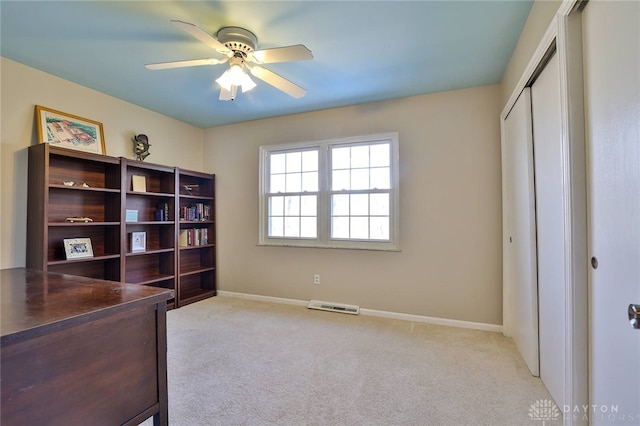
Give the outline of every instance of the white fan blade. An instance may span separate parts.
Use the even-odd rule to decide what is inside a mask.
[[[271,63],[295,61],[308,60],[313,58],[312,52],[305,46],[299,43],[298,45],[288,46],[270,49],[259,50],[252,53],[255,62],[260,63]]]
[[[212,58],[206,59],[189,60],[181,61],[167,62],[147,64],[145,66],[147,69],[154,70],[168,69],[184,67],[188,67],[208,65],[215,65],[220,64],[225,62],[229,59],[225,57],[224,59],[216,59]]]
[[[172,20],[170,21],[187,33],[206,44],[213,49],[220,53],[228,56],[234,53],[216,39],[195,25],[193,24],[178,20]]]
[[[256,77],[262,80],[280,90],[297,99],[303,97],[307,92],[306,90],[273,72],[265,68],[255,65],[257,66],[248,67],[251,73]]]

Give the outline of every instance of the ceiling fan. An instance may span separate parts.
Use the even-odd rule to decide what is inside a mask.
[[[229,62],[229,69],[222,74],[216,81],[221,87],[219,100],[235,100],[238,87],[242,88],[243,93],[248,91],[257,86],[245,71],[245,67],[254,76],[295,98],[300,98],[306,94],[306,90],[275,73],[261,66],[261,64],[306,60],[313,59],[312,52],[303,44],[260,50],[256,50],[257,38],[251,31],[238,27],[224,27],[219,30],[216,39],[194,24],[172,19],[173,24],[190,35],[206,44],[223,56],[221,59],[213,58],[146,64],[146,69],[154,70],[209,65],[216,65]]]

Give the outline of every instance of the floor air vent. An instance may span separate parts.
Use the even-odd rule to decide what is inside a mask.
[[[308,309],[313,309],[320,310],[358,315],[359,313],[359,306],[333,303],[311,300],[308,305]]]

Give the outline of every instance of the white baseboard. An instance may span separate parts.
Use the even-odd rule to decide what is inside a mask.
[[[446,326],[494,332],[502,333],[502,325],[464,321],[417,315],[384,311],[362,308],[360,308],[360,314],[370,316],[394,319],[423,323]],[[260,301],[284,304],[307,307],[308,301],[250,294],[225,291],[218,290],[216,295],[224,297],[232,297],[250,300]]]

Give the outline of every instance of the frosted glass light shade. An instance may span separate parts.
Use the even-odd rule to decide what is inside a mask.
[[[241,65],[236,64],[232,64],[229,69],[222,74],[216,81],[220,86],[229,91],[231,91],[232,86],[241,86],[243,93],[248,91],[252,89],[256,86],[255,82],[244,72]]]

